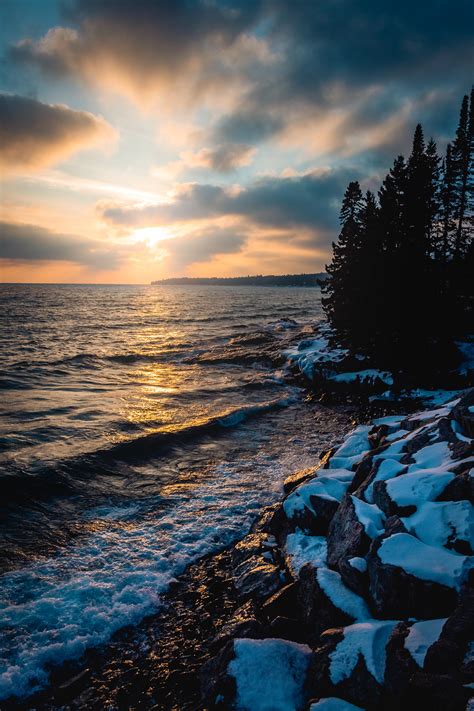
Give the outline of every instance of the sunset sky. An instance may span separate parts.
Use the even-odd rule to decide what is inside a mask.
[[[340,199],[349,180],[360,179],[363,187],[377,187],[397,153],[407,153],[415,124],[421,120],[428,136],[435,135],[442,150],[456,127],[459,102],[472,85],[473,0],[388,1],[362,0],[200,0],[0,0],[0,88],[1,252],[0,281],[146,283],[155,278],[180,275],[203,276],[311,272],[323,269],[336,234]]]

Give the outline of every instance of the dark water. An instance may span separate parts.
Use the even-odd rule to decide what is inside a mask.
[[[87,286],[4,286],[0,287],[2,324],[0,373],[2,388],[0,535],[2,574],[0,585],[0,697],[23,695],[47,685],[50,665],[79,656],[87,648],[107,641],[113,632],[159,609],[159,595],[191,562],[245,534],[261,507],[279,495],[282,481],[293,468],[314,463],[323,443],[313,429],[310,410],[302,401],[302,392],[287,375],[285,351],[310,334],[321,317],[319,289],[300,288]]]

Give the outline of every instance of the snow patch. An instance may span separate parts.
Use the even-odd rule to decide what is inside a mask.
[[[474,562],[474,557],[464,556],[442,548],[427,545],[408,533],[397,533],[384,540],[378,550],[378,556],[383,563],[399,567],[407,573],[412,575],[418,579],[438,583],[459,590],[461,586],[468,569],[472,567]]]
[[[288,558],[288,564],[294,577],[298,575],[301,569],[305,564],[310,563],[315,567],[326,566],[327,562],[327,542],[326,537],[306,535],[301,531],[296,532],[288,535],[286,540],[285,547],[286,554]]]
[[[355,465],[359,463],[370,448],[368,434],[372,427],[365,425],[361,425],[355,428],[333,455],[329,464],[329,469],[340,468],[350,469]]]
[[[367,570],[367,562],[365,558],[359,557],[353,557],[348,560],[349,565],[355,569],[364,574]]]
[[[383,531],[385,518],[383,513],[377,505],[367,503],[356,497],[351,495],[351,497],[355,510],[356,515],[359,521],[364,527],[365,532],[368,537],[372,539],[376,538]]]
[[[344,628],[344,636],[330,656],[330,676],[333,684],[337,684],[350,677],[361,653],[364,658],[366,667],[379,684],[383,684],[385,672],[386,658],[386,645],[397,621],[367,621],[353,624]]]
[[[325,568],[319,568],[316,574],[317,580],[322,590],[331,601],[335,607],[345,613],[356,621],[363,621],[371,618],[371,615],[364,599],[346,587],[342,580],[341,576],[335,571]]]
[[[419,621],[412,625],[406,638],[405,637],[404,645],[420,668],[423,668],[426,655],[429,648],[438,640],[447,618],[442,619]]]
[[[469,501],[464,500],[453,502],[427,502],[421,505],[415,513],[408,517],[402,518],[404,524],[409,533],[412,533],[424,543],[435,546],[446,546],[452,539],[457,540],[470,541],[474,540],[474,508]]]
[[[352,476],[347,481],[347,476],[343,477],[344,481],[337,477],[331,477],[319,476],[302,484],[284,500],[283,506],[286,516],[290,519],[298,513],[301,513],[306,508],[316,514],[310,497],[316,497],[332,501],[340,502],[348,487]]]
[[[250,639],[235,639],[234,644],[235,657],[228,666],[228,674],[236,679],[237,692],[236,696],[237,708],[243,711],[292,711],[301,707],[304,701],[303,690],[306,672],[311,658],[311,651],[309,646],[279,639],[254,640]]]
[[[397,476],[407,469],[407,467],[394,459],[383,459],[379,466],[376,475],[364,493],[364,497],[368,503],[373,503],[374,484],[379,481],[386,481]]]

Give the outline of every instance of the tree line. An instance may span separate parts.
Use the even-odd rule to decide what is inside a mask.
[[[410,157],[398,156],[376,195],[369,190],[363,195],[358,181],[351,182],[345,193],[340,214],[341,229],[337,243],[333,244],[333,260],[326,268],[329,277],[322,285],[324,310],[337,340],[354,352],[365,354],[382,367],[409,374],[443,372],[455,366],[459,353],[454,341],[473,332],[474,266],[474,90],[463,98],[456,135],[441,159],[433,138],[426,142],[421,124],[416,125]]]

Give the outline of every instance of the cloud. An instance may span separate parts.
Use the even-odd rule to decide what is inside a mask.
[[[374,0],[328,0],[323,3],[304,0],[144,0],[120,0],[75,0],[69,4],[64,26],[54,27],[40,39],[24,38],[11,47],[10,55],[16,62],[33,64],[51,76],[73,76],[92,85],[122,93],[139,103],[159,102],[161,109],[181,105],[184,100],[198,105],[210,93],[213,124],[206,141],[215,145],[197,152],[196,159],[208,163],[213,170],[227,171],[226,160],[218,161],[221,145],[250,145],[277,138],[319,151],[324,141],[316,138],[322,126],[332,152],[347,152],[347,134],[353,132],[352,150],[383,147],[413,127],[419,117],[405,109],[421,95],[463,93],[470,88],[473,41],[474,6],[470,0],[438,0],[430,5],[404,0],[389,4]],[[397,113],[401,124],[395,128],[389,124],[388,113]],[[323,123],[329,114],[336,121],[333,133]],[[446,114],[442,128],[451,127],[456,118]],[[315,140],[307,141],[311,131],[317,135]]]
[[[233,228],[210,227],[190,234],[182,235],[166,241],[165,249],[168,253],[167,260],[167,268],[172,271],[176,271],[194,264],[206,262],[218,255],[239,253],[247,242],[247,235]]]
[[[37,100],[13,94],[1,93],[0,98],[0,164],[4,170],[11,171],[37,169],[63,160],[76,151],[114,140],[116,132],[105,120],[88,112],[74,110],[64,105],[54,105],[43,103]]]
[[[77,236],[59,234],[42,227],[29,224],[12,223],[1,221],[0,226],[0,259],[10,262],[21,262],[32,263],[42,261],[68,261],[98,269],[112,269],[118,266],[120,259],[118,251],[108,247],[102,242],[84,239]]]
[[[345,169],[312,172],[302,175],[283,177],[263,177],[242,189],[237,189],[196,183],[183,186],[177,193],[173,202],[156,205],[136,206],[107,206],[102,211],[102,217],[113,224],[127,227],[160,225],[229,216],[243,217],[253,224],[279,228],[294,227],[328,230],[336,228],[340,201],[347,183],[354,178],[354,173]]]
[[[227,173],[250,164],[256,150],[252,145],[236,143],[218,145],[213,148],[204,148],[195,153],[186,152],[182,154],[182,164],[188,167],[206,168],[221,173]]]
[[[24,38],[12,47],[10,55],[15,61],[36,65],[47,74],[59,77],[72,75],[93,84],[125,94],[139,102],[156,99],[158,90],[171,89],[175,101],[182,99],[185,85],[187,97],[196,97],[213,87],[221,87],[229,84],[236,76],[234,57],[234,44],[245,46],[246,52],[239,65],[253,63],[254,57],[260,61],[265,59],[259,41],[248,43],[246,33],[255,23],[260,13],[261,3],[257,0],[235,3],[209,2],[205,0],[139,0],[121,0],[117,3],[109,0],[77,0],[69,6],[65,19],[74,26],[59,26],[51,29],[39,40]],[[185,80],[176,91],[182,76]]]

